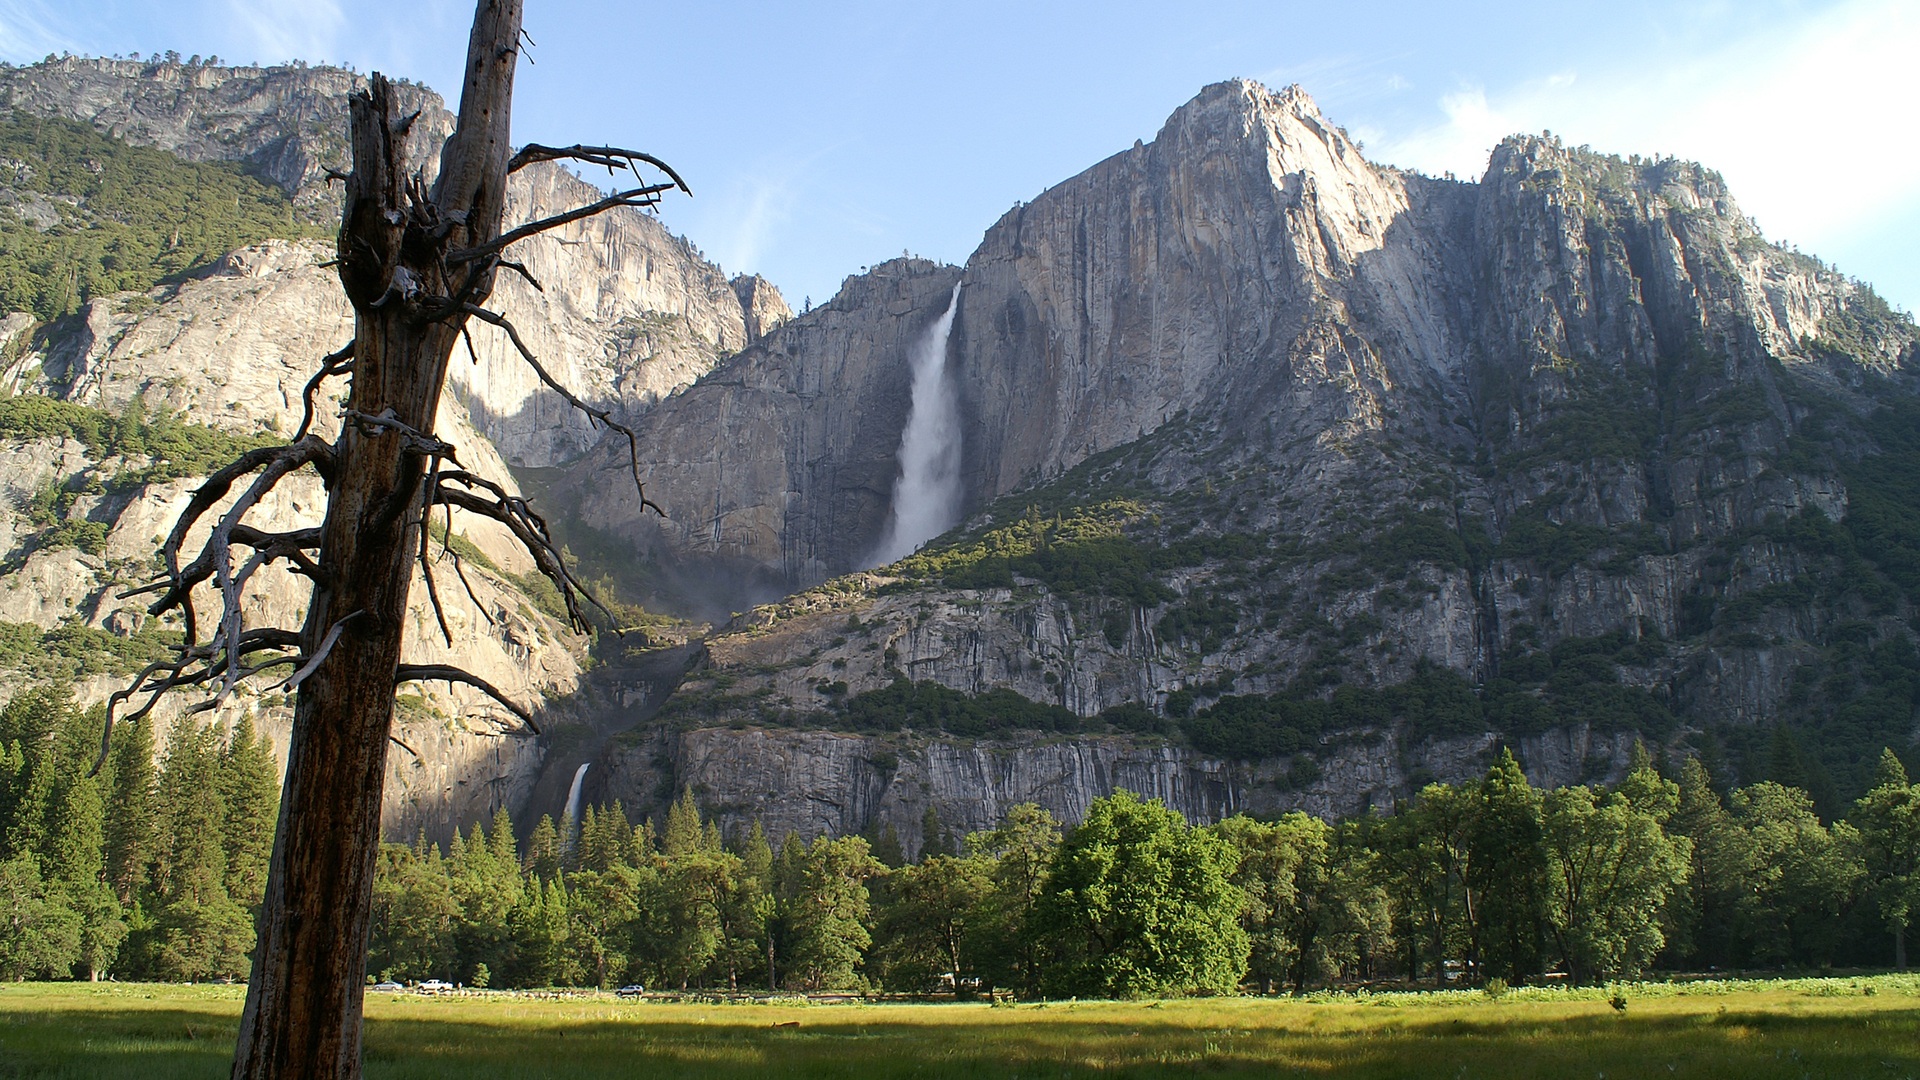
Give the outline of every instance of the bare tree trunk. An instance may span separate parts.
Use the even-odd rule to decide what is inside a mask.
[[[490,243],[499,235],[509,154],[509,112],[521,27],[521,0],[479,0],[471,37],[457,129],[443,150],[439,177],[430,196],[420,185],[417,162],[404,161],[405,132],[413,117],[396,117],[390,84],[378,74],[352,102],[352,166],[338,246],[339,274],[355,310],[354,366],[346,420],[337,444],[319,560],[321,572],[299,643],[318,663],[299,686],[286,784],[233,1072],[235,1078],[359,1077],[363,989],[387,747],[405,616],[424,508],[423,481],[447,362],[465,321],[465,311],[444,309],[449,298],[477,305],[490,293],[492,266],[450,272],[446,252]]]

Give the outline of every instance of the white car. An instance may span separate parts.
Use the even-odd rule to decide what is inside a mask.
[[[390,980],[377,983],[368,988],[373,991],[386,992],[397,992],[404,991],[405,987],[400,983]]]
[[[447,982],[436,979],[429,979],[416,985],[415,990],[420,993],[435,994],[452,991],[455,987]]]

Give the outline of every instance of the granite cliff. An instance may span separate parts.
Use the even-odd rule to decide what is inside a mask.
[[[937,316],[957,275],[963,290],[947,362],[962,399],[969,522],[901,565],[837,579],[733,621],[665,713],[682,734],[609,768],[674,761],[670,779],[621,789],[688,785],[837,831],[886,818],[904,834],[927,797],[956,822],[1046,782],[939,779],[945,755],[984,753],[1013,777],[1055,776],[1057,809],[1085,803],[1129,761],[1166,763],[1153,785],[1199,817],[1226,806],[1342,812],[1479,770],[1491,746],[1512,743],[1542,783],[1618,774],[1634,739],[1708,749],[1744,779],[1791,767],[1835,798],[1882,743],[1912,746],[1917,712],[1909,551],[1858,510],[1913,506],[1888,486],[1914,415],[1915,327],[1856,281],[1761,237],[1714,172],[1686,161],[1610,157],[1545,136],[1507,139],[1477,184],[1433,179],[1373,165],[1304,93],[1235,81],[1210,87],[1171,117],[1160,134],[1013,209],[961,269],[887,263],[648,415],[643,455],[669,520],[641,526],[632,506],[602,499],[584,515],[633,536],[655,561],[723,561],[794,589],[859,569],[881,529],[905,378],[902,339]],[[936,709],[870,696],[919,682],[974,696],[1004,688],[1082,719],[1073,737],[1101,767],[1049,764],[1048,740],[971,746]],[[873,734],[841,739],[782,728],[870,731],[877,722],[912,743],[871,768]]]
[[[1477,183],[1434,179],[1376,165],[1302,92],[1235,80],[1206,88],[1144,142],[1008,211],[962,268],[901,258],[849,279],[833,301],[796,317],[764,279],[729,277],[637,212],[554,232],[522,253],[544,293],[509,280],[500,300],[562,377],[635,423],[655,517],[620,482],[627,452],[563,413],[489,333],[455,369],[447,409],[558,515],[571,549],[630,594],[723,625],[700,640],[681,626],[611,649],[591,674],[537,610],[499,646],[550,699],[576,686],[557,736],[538,745],[427,740],[390,814],[424,797],[441,824],[497,805],[555,814],[577,764],[589,763],[587,794],[649,809],[687,787],[731,825],[763,816],[775,834],[892,830],[914,851],[928,810],[950,831],[981,827],[1028,798],[1070,819],[1117,784],[1160,795],[1193,818],[1298,807],[1341,815],[1475,772],[1505,743],[1541,783],[1617,776],[1637,739],[1670,753],[1709,753],[1737,780],[1792,776],[1829,801],[1847,796],[1881,744],[1913,747],[1920,706],[1920,568],[1915,326],[1857,281],[1761,237],[1713,171],[1685,161],[1612,157],[1542,135],[1507,139]],[[138,398],[240,434],[290,424],[306,362],[343,341],[345,310],[313,247],[275,241],[148,293],[99,298],[64,322],[0,326],[13,388],[116,409]],[[0,108],[37,109],[193,155],[243,162],[318,207],[333,127],[313,95],[354,85],[347,73],[65,61],[0,72]],[[102,598],[95,553],[27,548],[50,527],[25,512],[50,479],[125,549],[171,494],[97,496],[81,490],[121,469],[66,443],[20,443],[5,532],[18,556],[0,618],[134,631]],[[888,518],[911,390],[906,357],[960,284],[946,367],[960,405],[964,523],[900,564],[870,565]],[[522,216],[591,197],[592,188],[560,170],[526,170],[510,196]],[[511,555],[472,536],[500,567],[501,607],[514,609]],[[464,704],[425,699],[409,708],[465,717]]]

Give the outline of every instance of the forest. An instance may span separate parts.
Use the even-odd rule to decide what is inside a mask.
[[[634,821],[618,803],[586,809],[578,822],[541,817],[520,841],[505,811],[440,845],[422,839],[381,849],[367,977],[499,987],[647,985],[658,988],[1008,992],[1025,997],[1132,997],[1300,990],[1332,984],[1589,984],[1665,971],[1796,970],[1905,966],[1905,932],[1920,892],[1920,792],[1895,754],[1883,753],[1871,788],[1839,819],[1823,821],[1806,792],[1771,781],[1723,791],[1698,758],[1660,761],[1641,751],[1618,786],[1536,789],[1505,750],[1479,780],[1430,785],[1403,803],[1335,824],[1295,812],[1270,821],[1241,816],[1197,827],[1159,803],[1122,791],[1093,803],[1082,823],[1068,828],[1033,804],[1014,808],[998,828],[956,838],[929,812],[914,863],[893,833],[771,842],[759,826],[726,837],[686,791],[659,820]],[[19,693],[0,714],[0,976],[9,979],[243,980],[278,806],[272,748],[244,717],[229,728],[177,722],[159,747],[145,724],[122,725],[96,774],[104,710],[77,708],[56,690]]]

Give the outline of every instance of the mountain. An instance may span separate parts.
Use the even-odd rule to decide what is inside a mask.
[[[324,221],[338,213],[324,174],[344,165],[345,95],[364,81],[350,72],[300,66],[262,69],[66,58],[24,68],[0,68],[0,136],[11,149],[0,226],[17,254],[39,241],[65,263],[0,262],[0,287],[49,310],[13,312],[0,325],[0,367],[11,398],[0,402],[0,449],[11,461],[0,518],[1,688],[52,677],[72,684],[82,701],[103,700],[157,651],[170,628],[147,625],[137,601],[119,595],[153,570],[157,545],[201,473],[227,450],[298,427],[302,389],[319,359],[351,338],[352,316],[332,271]],[[548,232],[516,250],[542,289],[516,278],[496,291],[496,301],[558,378],[617,415],[634,416],[792,314],[770,282],[728,276],[645,213],[625,211]],[[442,590],[455,640],[448,644],[416,587],[414,659],[460,663],[565,724],[581,697],[589,642],[565,629],[552,595],[508,538],[486,523],[454,522],[454,543],[468,587]],[[436,834],[529,798],[547,754],[542,741],[503,736],[503,713],[461,687],[404,693],[388,786],[387,823],[394,835]],[[454,365],[442,422],[466,463],[518,490],[509,466],[542,467],[583,451],[596,433],[527,370],[503,334],[477,326],[472,361]],[[514,177],[508,215],[522,221],[599,197],[596,189],[554,165],[534,165]],[[245,245],[200,262],[181,240],[209,232],[201,192],[224,189],[261,211],[210,231]],[[248,593],[256,613],[298,622],[298,584],[271,570]],[[244,696],[221,716],[249,710],[284,750],[289,701],[269,693]],[[311,478],[271,510],[275,524],[315,524],[324,499]],[[447,131],[451,118],[430,90],[401,87],[422,118],[413,129],[424,147]],[[171,231],[172,239],[135,273],[102,274],[126,240]],[[323,395],[314,420],[323,433],[337,427],[338,396]],[[106,286],[72,294],[27,286],[70,279]],[[443,552],[438,576],[457,574]],[[184,701],[158,714],[173,723]]]
[[[961,269],[887,263],[645,417],[649,493],[675,512],[655,523],[599,476],[608,456],[578,462],[583,512],[661,566],[746,568],[803,594],[744,616],[708,642],[711,663],[667,707],[670,724],[610,766],[609,788],[637,798],[662,762],[721,806],[774,807],[818,828],[913,827],[926,806],[969,828],[991,825],[996,808],[1046,789],[1066,814],[1133,770],[1191,816],[1301,806],[1341,814],[1480,770],[1494,745],[1512,743],[1540,782],[1619,774],[1634,741],[1717,756],[1740,779],[1795,776],[1831,805],[1854,792],[1882,744],[1912,750],[1920,681],[1914,646],[1914,517],[1915,327],[1863,285],[1762,237],[1712,171],[1680,160],[1619,159],[1542,136],[1505,140],[1478,184],[1433,179],[1373,165],[1303,92],[1235,81],[1206,88],[1157,135],[1008,212]],[[962,288],[947,361],[960,400],[967,523],[901,564],[853,576],[882,531],[906,374],[847,343],[899,343],[936,319],[956,279]],[[980,723],[963,706],[1004,690],[1060,713],[1022,716],[1004,700]]]
[[[1912,752],[1920,709],[1920,437],[1915,325],[1862,284],[1761,236],[1714,172],[1688,161],[1611,157],[1543,135],[1508,138],[1477,183],[1378,167],[1302,91],[1234,81],[1207,87],[1158,133],[1006,213],[962,268],[902,258],[849,278],[834,300],[795,317],[766,281],[729,276],[639,212],[555,231],[522,253],[545,293],[508,279],[498,299],[563,378],[634,424],[654,514],[643,514],[623,476],[628,448],[567,416],[489,332],[454,370],[448,405],[548,513],[585,571],[652,608],[720,624],[706,634],[685,623],[587,647],[531,620],[551,734],[491,763],[421,749],[435,828],[502,804],[526,818],[559,810],[582,763],[586,796],[645,809],[689,788],[729,827],[762,817],[773,834],[890,830],[917,851],[928,819],[953,832],[994,825],[1010,804],[1036,800],[1068,819],[1117,785],[1160,796],[1192,818],[1297,807],[1343,815],[1477,772],[1506,744],[1541,784],[1619,775],[1638,740],[1662,754],[1705,754],[1728,779],[1800,782],[1831,808],[1854,793],[1882,744]],[[344,335],[345,309],[299,224],[325,203],[326,97],[354,84],[350,73],[67,60],[0,72],[0,118],[43,117],[271,184],[288,205],[286,231],[143,291],[97,296],[61,318],[9,317],[8,373],[16,388],[111,412],[139,399],[238,437],[289,425],[287,388]],[[28,481],[12,492],[9,621],[132,633],[61,560],[85,521],[117,531],[126,511],[88,492],[120,473],[89,447],[43,438],[6,444]],[[906,560],[876,568],[915,390],[907,358],[953,304],[945,373],[957,413],[958,525]],[[16,173],[3,198],[26,229],[73,227],[93,204]],[[520,216],[592,198],[593,188],[559,169],[527,170],[511,193]],[[501,590],[525,588],[499,551]]]

